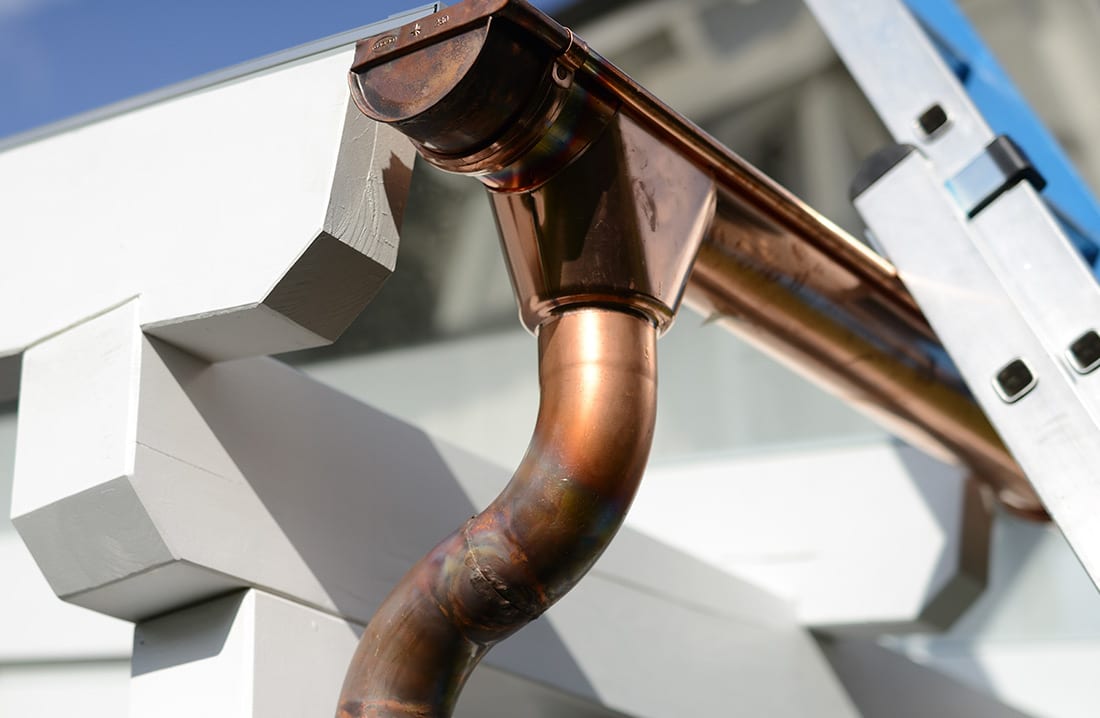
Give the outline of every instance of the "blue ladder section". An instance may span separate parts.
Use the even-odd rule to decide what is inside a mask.
[[[1007,135],[1019,145],[1046,181],[1043,197],[1051,211],[1092,269],[1094,275],[1100,276],[1100,205],[1056,141],[1029,106],[965,17],[952,0],[904,0],[910,11],[922,26],[948,65],[952,69],[995,134]]]

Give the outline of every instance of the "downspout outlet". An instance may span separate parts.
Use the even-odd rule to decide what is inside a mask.
[[[369,623],[347,674],[337,713],[341,718],[450,716],[469,673],[491,647],[539,616],[578,582],[603,552],[624,519],[642,475],[652,441],[656,403],[656,338],[672,324],[695,258],[715,210],[713,181],[629,117],[582,71],[589,59],[580,41],[522,1],[469,0],[400,30],[359,42],[350,78],[353,99],[366,116],[402,129],[427,161],[449,171],[476,175],[488,188],[523,325],[538,337],[541,400],[537,422],[527,453],[508,485],[491,505],[445,539],[409,571]]]

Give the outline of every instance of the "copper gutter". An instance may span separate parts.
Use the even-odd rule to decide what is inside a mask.
[[[468,674],[490,647],[537,616],[574,585],[598,557],[621,522],[643,469],[652,432],[655,338],[671,324],[690,276],[688,300],[707,315],[773,351],[833,391],[902,429],[904,434],[963,462],[1013,511],[1041,518],[1043,509],[1030,485],[968,393],[893,267],[641,88],[571,33],[521,0],[469,0],[403,28],[359,42],[349,79],[354,101],[369,118],[396,126],[414,142],[423,158],[444,169],[477,176],[488,187],[523,324],[539,337],[542,403],[529,453],[501,496],[415,566],[372,618],[349,671],[340,702],[340,716],[447,716]]]
[[[894,433],[944,460],[963,462],[974,476],[992,488],[995,497],[1010,511],[1026,518],[1044,520],[1048,517],[1030,484],[956,374],[945,353],[923,324],[906,322],[888,296],[865,283],[823,251],[744,209],[743,204],[720,195],[716,217],[698,254],[684,300],[688,306],[741,337],[890,429]]]
[[[582,40],[522,0],[470,0],[409,26],[359,43],[350,78],[356,103],[370,116],[394,123],[409,134],[425,158],[446,169],[478,175],[491,189],[521,191],[573,161],[609,111],[626,116],[714,180],[719,189],[719,215],[700,255],[689,289],[689,303],[717,318],[741,317],[724,325],[773,351],[821,385],[901,429],[904,437],[965,463],[1013,511],[1039,519],[1046,515],[1029,482],[970,398],[916,304],[900,282],[893,266],[678,114],[585,45]],[[572,93],[539,95],[547,85],[531,79],[547,72],[570,79]],[[803,321],[784,320],[779,295],[803,308]],[[550,133],[546,119],[556,113],[573,117],[565,132]],[[856,350],[849,337],[854,333],[875,347]],[[767,291],[748,288],[757,280],[771,286]]]

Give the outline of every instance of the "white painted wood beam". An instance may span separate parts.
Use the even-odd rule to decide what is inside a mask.
[[[397,235],[411,173],[414,150],[398,132],[366,120],[349,102],[346,78],[354,47],[346,45],[202,89],[198,89],[104,120],[0,151],[0,255],[0,305],[13,308],[0,323],[0,357],[13,355],[103,309],[141,296],[139,323],[150,332],[207,359],[217,360],[300,349],[332,342],[371,299],[395,266]]]
[[[54,590],[71,602],[129,620],[144,621],[238,588],[253,587],[337,619],[363,624],[407,568],[504,485],[510,473],[328,388],[275,361],[261,358],[211,364],[157,340],[141,338],[133,302],[41,343],[24,355],[25,370],[35,386],[51,386],[49,376],[77,375],[92,346],[124,346],[101,373],[112,381],[58,383],[68,411],[98,406],[80,425],[136,426],[131,433],[117,429],[117,455],[90,474],[74,463],[62,465],[64,490],[26,485],[51,476],[21,459],[14,522]],[[627,529],[585,582],[555,609],[488,655],[489,666],[613,710],[637,716],[667,716],[671,697],[659,698],[658,679],[688,688],[674,695],[685,714],[719,714],[732,695],[768,715],[852,716],[851,706],[811,640],[784,600]],[[109,411],[98,403],[100,385],[129,386],[137,375],[138,387],[130,403]],[[19,420],[43,427],[25,436],[47,435],[49,401],[36,399]],[[629,689],[637,675],[650,676],[645,688]],[[117,386],[111,397],[129,396]]]

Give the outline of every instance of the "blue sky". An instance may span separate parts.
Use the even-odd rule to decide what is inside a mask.
[[[192,77],[370,23],[423,4],[426,0],[361,0],[357,2],[264,0],[0,0],[0,137],[4,137]],[[566,0],[534,2],[548,12],[571,3]]]

